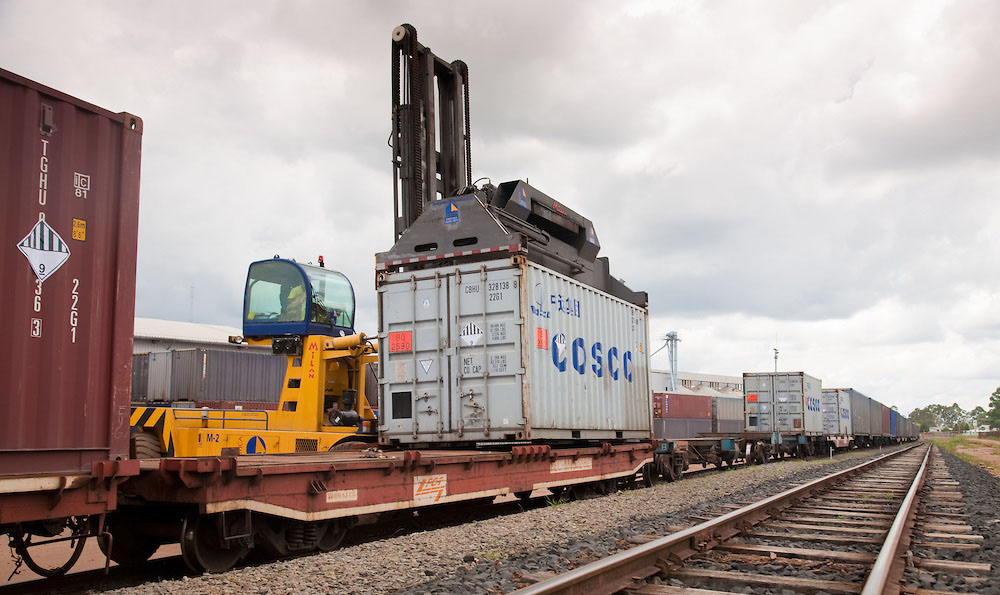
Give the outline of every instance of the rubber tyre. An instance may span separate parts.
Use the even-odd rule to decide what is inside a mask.
[[[157,436],[147,431],[143,431],[135,434],[132,438],[133,457],[137,459],[150,459],[161,458],[162,454],[161,449],[160,442]]]

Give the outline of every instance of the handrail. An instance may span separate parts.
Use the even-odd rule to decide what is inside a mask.
[[[903,544],[903,538],[906,533],[906,525],[915,513],[918,492],[922,487],[931,451],[929,446],[921,465],[913,482],[903,501],[886,537],[870,573],[862,589],[861,595],[880,595],[885,591],[886,585],[892,573],[894,563],[899,562],[901,553],[898,551]]]
[[[269,410],[248,410],[204,409],[175,409],[174,417],[178,420],[193,421],[213,421],[222,423],[221,429],[226,429],[226,421],[233,422],[241,421],[248,422],[263,422],[265,431],[269,429]],[[227,421],[227,413],[231,413],[236,414],[237,412],[241,414],[246,413],[264,413],[263,418],[257,417],[229,417]],[[189,416],[185,416],[179,413],[189,411],[197,414]],[[206,415],[214,412],[221,412],[221,417]]]

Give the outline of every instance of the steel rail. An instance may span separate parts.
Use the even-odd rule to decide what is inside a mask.
[[[932,449],[928,446],[924,458],[911,486],[902,502],[869,575],[861,591],[861,595],[880,595],[884,593],[888,582],[896,570],[901,570],[903,561],[902,556],[909,545],[909,541],[903,539],[909,533],[907,525],[915,515],[918,498],[917,494],[922,487]]]
[[[885,455],[842,471],[816,479],[726,514],[717,518],[612,555],[592,563],[515,591],[519,595],[534,595],[614,593],[663,570],[666,566],[708,549],[792,505],[819,489],[861,473],[917,447],[918,444]]]

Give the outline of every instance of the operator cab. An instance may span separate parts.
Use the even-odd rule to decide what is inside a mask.
[[[336,271],[324,268],[320,257],[320,266],[304,265],[291,260],[276,258],[252,263],[249,268],[244,298],[243,335],[247,338],[263,338],[267,337],[321,335],[337,337],[354,334],[355,295],[351,284],[346,276]]]

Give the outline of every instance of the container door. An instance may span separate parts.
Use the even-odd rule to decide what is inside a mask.
[[[517,433],[523,430],[527,421],[523,416],[522,384],[520,299],[520,268],[490,269],[483,263],[477,269],[456,271],[447,277],[450,289],[449,302],[451,311],[449,334],[452,384],[449,403],[453,414],[450,427],[458,439],[518,438]]]
[[[448,344],[448,278],[435,272],[433,276],[420,279],[411,276],[410,282],[384,284],[379,288],[381,341],[379,373],[382,386],[380,408],[383,429],[388,437],[407,437],[415,440],[422,436],[428,439],[442,436],[451,425],[452,411],[449,395],[448,371],[449,361],[446,355]]]
[[[172,367],[172,352],[153,352],[149,354],[149,384],[147,392],[149,401],[170,401],[172,397],[171,387]]]
[[[824,390],[822,393],[821,402],[823,421],[823,430],[825,434],[834,435],[839,433],[840,426],[839,422],[840,414],[840,400],[839,396],[842,391],[834,390]]]
[[[803,425],[803,401],[802,380],[801,376],[778,374],[775,379],[775,390],[774,394],[776,414],[776,431],[783,433],[800,433],[804,430]]]

